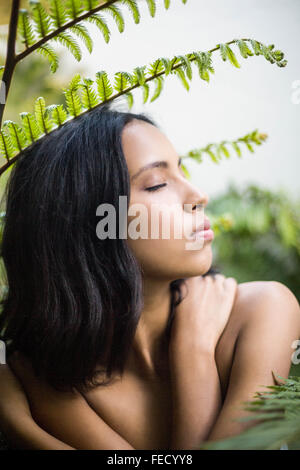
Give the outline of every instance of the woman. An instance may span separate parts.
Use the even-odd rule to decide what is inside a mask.
[[[300,336],[300,319],[298,302],[290,290],[276,281],[240,283],[211,271],[213,234],[205,217],[200,224],[197,216],[209,202],[207,196],[186,179],[174,147],[153,121],[144,115],[113,111],[106,105],[80,117],[38,142],[19,159],[13,169],[8,186],[5,224],[2,243],[2,254],[7,274],[8,295],[3,301],[0,330],[7,345],[8,365],[0,366],[0,424],[13,447],[33,449],[196,449],[202,441],[219,439],[239,433],[256,422],[241,423],[236,419],[245,415],[240,402],[251,399],[256,391],[274,383],[272,371],[286,378],[289,372],[292,342]],[[151,216],[155,205],[162,207],[162,216],[166,215],[170,207],[175,207],[174,220],[184,216],[184,234],[200,229],[198,249],[186,249],[187,240],[195,240],[195,236],[176,238],[172,229],[169,237],[105,237],[103,204],[116,209],[109,233],[124,233],[124,226],[134,232],[135,213],[128,210],[138,204]],[[120,207],[120,196],[126,197],[126,215]],[[146,226],[151,229],[151,219],[147,218]]]

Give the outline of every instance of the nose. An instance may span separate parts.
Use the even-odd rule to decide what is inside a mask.
[[[184,209],[188,212],[193,212],[203,208],[207,205],[209,198],[207,194],[203,191],[198,190],[198,188],[193,187],[191,191],[186,199],[184,206]]]

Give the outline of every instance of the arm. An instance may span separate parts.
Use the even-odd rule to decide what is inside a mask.
[[[73,450],[70,446],[52,436],[39,427],[33,420],[31,414],[28,402],[21,385],[19,381],[12,372],[8,365],[0,365],[0,426],[11,446],[24,449],[62,450]]]
[[[187,279],[188,292],[183,301],[176,307],[176,312],[172,326],[169,351],[173,413],[172,431],[170,449],[197,449],[210,431],[220,411],[222,402],[220,381],[215,359],[215,351],[216,345],[228,321],[234,302],[237,290],[237,282],[232,278],[226,278],[219,274],[212,277],[208,276],[204,278],[198,276]]]
[[[13,369],[22,383],[29,401],[32,415],[23,409],[20,418],[10,413],[7,417],[9,428],[12,432],[12,438],[17,447],[35,449],[57,449],[64,448],[92,450],[108,449],[123,450],[134,450],[132,446],[101,419],[88,404],[82,395],[76,389],[72,392],[60,392],[46,384],[36,377],[29,362],[21,358],[14,358],[12,362]],[[6,403],[6,412],[9,407]],[[18,400],[23,399],[20,395]]]
[[[197,349],[189,354],[185,359],[186,365],[172,372],[171,378],[172,382],[172,392],[173,414],[172,432],[170,449],[195,449],[199,448],[199,443],[206,438],[216,419],[221,407],[221,391],[219,377],[214,356],[214,351]]]
[[[299,305],[295,297],[287,287],[277,282],[258,282],[249,284],[241,295],[240,310],[239,315],[243,315],[245,320],[239,334],[226,397],[221,411],[215,424],[208,437],[209,441],[222,439],[235,435],[256,424],[257,420],[242,423],[234,420],[244,416],[251,416],[251,412],[243,410],[240,402],[252,400],[256,391],[266,392],[265,386],[274,385],[272,371],[287,379],[291,364],[291,343],[300,336],[300,314]]]

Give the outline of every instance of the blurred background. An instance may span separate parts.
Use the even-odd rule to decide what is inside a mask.
[[[47,61],[37,55],[24,60],[17,68],[4,119],[17,119],[20,111],[32,111],[35,98],[44,96],[47,104],[65,102],[61,90],[78,70],[83,76],[93,78],[98,70],[106,70],[110,78],[119,70],[132,72],[134,67],[148,64],[159,57],[170,57],[195,51],[206,51],[223,42],[238,38],[252,38],[284,51],[288,64],[284,69],[268,63],[262,55],[243,59],[234,47],[241,68],[237,69],[227,62],[223,62],[218,52],[213,54],[214,73],[209,83],[200,80],[194,68],[189,93],[185,90],[176,76],[167,77],[162,94],[155,102],[143,105],[141,90],[136,90],[133,112],[149,112],[181,156],[190,150],[223,140],[234,140],[256,129],[268,135],[267,140],[252,153],[246,149],[240,159],[233,151],[231,157],[216,164],[207,157],[201,164],[187,158],[186,164],[194,184],[208,193],[210,200],[207,212],[214,217],[227,217],[223,227],[217,228],[213,246],[215,263],[225,275],[233,275],[241,282],[256,280],[276,280],[284,283],[300,298],[300,189],[299,185],[300,163],[299,146],[300,124],[300,105],[292,99],[293,85],[300,77],[298,44],[300,39],[300,0],[211,0],[207,2],[188,0],[186,6],[179,0],[172,0],[169,10],[164,9],[162,0],[157,0],[157,12],[154,18],[150,16],[145,0],[138,0],[142,20],[136,25],[125,6],[120,6],[125,18],[125,31],[120,34],[112,18],[105,15],[112,34],[108,45],[93,24],[89,28],[94,41],[94,52],[90,55],[86,52],[80,64],[64,50],[59,49],[61,58],[58,73],[51,75]],[[4,63],[7,28],[10,6],[10,0],[0,0],[0,65]],[[1,178],[1,194],[9,172]],[[29,5],[25,0],[23,6]]]

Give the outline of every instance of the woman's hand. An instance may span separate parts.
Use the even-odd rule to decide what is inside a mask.
[[[181,303],[175,309],[175,314],[171,330],[171,335],[169,349],[171,356],[177,352],[181,353],[188,348],[189,352],[191,347],[213,353],[227,323],[234,303],[237,290],[237,283],[235,279],[231,277],[226,278],[223,274],[215,274],[214,276],[208,275],[203,277],[199,276],[192,277],[187,279],[186,283],[188,291]]]

